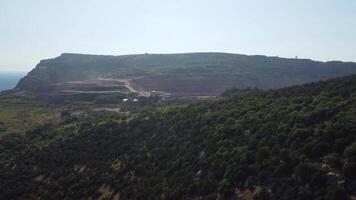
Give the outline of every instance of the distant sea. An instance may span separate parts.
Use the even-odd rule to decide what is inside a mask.
[[[13,89],[17,84],[19,80],[27,74],[27,72],[1,72],[0,70],[0,91],[11,89]]]

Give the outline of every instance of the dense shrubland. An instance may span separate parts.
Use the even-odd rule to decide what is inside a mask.
[[[248,192],[252,193],[255,199],[348,199],[355,195],[356,187],[356,75],[333,80],[276,90],[267,91],[249,90],[231,90],[225,93],[225,99],[170,106],[152,106],[128,115],[112,114],[95,114],[84,117],[76,117],[62,112],[63,119],[60,125],[45,124],[27,132],[24,136],[14,135],[6,135],[0,141],[0,199],[26,199],[30,198],[57,199],[105,198],[140,199],[229,199],[248,198]]]

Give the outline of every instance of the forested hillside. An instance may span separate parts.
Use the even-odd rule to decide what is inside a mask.
[[[23,135],[6,135],[0,141],[0,199],[202,199],[322,199],[339,200],[355,198],[356,184],[356,75],[343,78],[276,90],[265,91],[253,90],[228,90],[224,99],[185,104],[178,104],[167,106],[154,105],[129,114],[108,113],[79,116],[69,112],[62,112],[60,125],[49,123],[39,126]]]

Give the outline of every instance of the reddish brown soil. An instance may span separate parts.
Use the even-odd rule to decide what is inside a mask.
[[[143,77],[132,80],[132,84],[134,87],[142,89],[146,91],[161,91],[169,93],[174,96],[179,95],[188,97],[191,96],[215,96],[220,94],[224,91],[233,87],[237,87],[238,86],[242,87],[239,80],[235,78],[217,77],[170,77],[159,75],[155,76],[151,76]]]

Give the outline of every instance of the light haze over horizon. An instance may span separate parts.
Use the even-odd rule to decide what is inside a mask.
[[[56,57],[65,52],[75,53],[116,55],[146,53],[222,52],[255,55],[308,58],[323,61],[335,60],[348,61],[356,61],[356,1],[344,0],[298,0],[293,1],[277,0],[264,1],[260,0],[243,1],[239,0],[134,0],[127,1],[119,0],[63,0],[59,1],[33,0],[0,0],[0,71],[29,71],[42,59]]]

